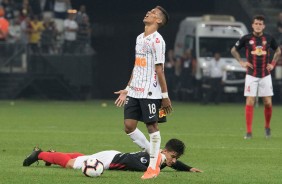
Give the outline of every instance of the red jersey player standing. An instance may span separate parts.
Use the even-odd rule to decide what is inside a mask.
[[[272,100],[273,92],[272,81],[270,73],[274,68],[279,57],[281,53],[280,49],[277,43],[274,38],[270,35],[263,32],[265,28],[264,20],[265,21],[264,16],[260,15],[256,15],[253,19],[252,26],[253,32],[242,37],[235,45],[231,50],[232,54],[240,64],[243,67],[247,69],[247,72],[245,80],[245,85],[244,96],[246,96],[246,103],[245,112],[247,132],[244,138],[248,139],[252,138],[252,130],[253,110],[256,96],[263,98],[264,107],[265,123],[265,135],[268,139],[271,135],[270,126],[270,122],[272,114]],[[244,47],[246,51],[246,55],[247,63],[242,60],[238,51]],[[270,49],[274,50],[274,53],[272,61],[270,61]]]
[[[167,86],[164,73],[165,51],[165,43],[162,37],[158,32],[158,29],[166,24],[169,18],[166,10],[159,6],[147,12],[146,16],[144,17],[143,22],[145,25],[145,31],[139,35],[136,40],[135,55],[135,63],[131,77],[126,88],[114,93],[120,95],[114,103],[119,107],[124,105],[124,123],[125,131],[136,144],[145,150],[150,154],[150,163],[148,169],[141,178],[146,179],[157,177],[160,171],[159,167],[161,156],[159,152],[160,148],[161,138],[158,126],[158,122],[166,122],[165,118],[158,110],[163,110],[165,114],[169,114],[172,110],[171,102],[168,96]],[[150,138],[150,143],[146,138],[144,134],[137,128],[138,121],[143,121],[146,125]]]

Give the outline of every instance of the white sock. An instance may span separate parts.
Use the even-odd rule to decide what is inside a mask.
[[[158,156],[160,149],[161,139],[160,132],[158,131],[150,134],[149,133],[150,137],[150,160],[149,167],[152,167],[150,168],[154,169],[156,168],[156,164],[157,162]]]
[[[149,153],[150,148],[150,144],[149,142],[143,133],[142,133],[137,127],[134,131],[126,135],[129,135],[133,142],[137,144],[140,148],[145,150],[145,151]]]

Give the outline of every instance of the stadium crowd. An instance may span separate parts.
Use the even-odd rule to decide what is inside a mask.
[[[78,10],[72,9],[72,5],[70,0],[0,0],[0,39],[2,47],[8,44],[15,43],[28,46],[30,52],[36,54],[44,54],[87,53],[91,52],[90,45],[91,27],[89,17],[86,12],[86,7],[82,4]]]

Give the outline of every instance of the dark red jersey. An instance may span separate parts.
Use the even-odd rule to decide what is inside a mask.
[[[263,35],[258,37],[251,33],[244,36],[236,42],[235,47],[238,51],[242,48],[244,47],[246,51],[246,55],[247,61],[253,65],[253,69],[252,69],[248,67],[247,70],[247,74],[248,74],[255,77],[261,78],[266,76],[270,74],[270,73],[266,68],[268,63],[271,63],[271,50],[269,49],[276,50],[278,47],[278,45],[274,38],[271,35],[263,33]]]
[[[120,170],[139,171],[146,171],[149,164],[150,155],[146,152],[136,152],[134,153],[120,153],[115,156],[110,165],[109,170]],[[175,161],[177,162],[170,167],[172,168],[179,171],[189,171],[192,167],[189,166],[179,161]],[[161,169],[162,169],[168,165],[164,164],[166,163],[162,164]]]

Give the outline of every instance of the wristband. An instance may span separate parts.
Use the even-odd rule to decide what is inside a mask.
[[[274,61],[273,60],[270,64],[274,67],[276,66],[276,62]]]
[[[128,86],[124,89],[127,91],[129,91],[130,87]]]
[[[161,94],[162,98],[168,98],[168,92],[165,92]]]

